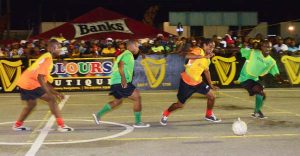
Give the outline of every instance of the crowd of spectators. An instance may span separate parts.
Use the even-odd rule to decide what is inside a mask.
[[[240,51],[237,49],[241,47],[256,48],[259,42],[266,39],[270,40],[273,44],[273,54],[284,55],[300,55],[300,49],[299,45],[294,38],[289,37],[284,39],[278,36],[274,36],[266,38],[260,34],[258,34],[253,38],[246,36],[245,37],[239,36],[234,37],[226,33],[223,37],[215,35],[211,37],[214,41],[216,46],[215,49],[215,54],[226,57],[235,55]],[[126,40],[108,38],[101,40],[67,40],[62,37],[55,37],[62,45],[60,57],[63,58],[86,58],[116,56],[126,49]],[[173,36],[163,36],[162,34],[158,34],[156,38],[151,39],[147,38],[138,40],[140,45],[140,52],[144,54],[151,54],[166,55],[176,53],[183,54],[194,48],[199,48],[203,38],[188,38]],[[47,41],[45,40],[36,40],[38,39],[29,41],[23,40],[10,44],[0,46],[0,58],[25,58],[32,59],[37,58],[46,51]]]

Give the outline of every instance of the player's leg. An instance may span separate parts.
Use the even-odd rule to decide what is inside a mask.
[[[31,90],[27,90],[20,88],[20,93],[21,99],[22,101],[26,101],[26,105],[23,109],[18,119],[13,126],[13,128],[12,129],[16,131],[23,131],[30,130],[30,128],[23,126],[24,121],[28,116],[34,108],[35,107],[37,103],[36,99],[42,96],[45,92],[41,87]]]
[[[51,112],[55,117],[56,118],[56,122],[58,126],[57,130],[61,132],[67,132],[74,131],[74,129],[66,125],[65,124],[63,119],[61,115],[61,112],[54,96],[52,96],[47,93],[44,94],[39,98],[47,102]]]
[[[104,105],[97,113],[92,114],[94,120],[97,125],[101,124],[100,123],[101,117],[105,114],[110,111],[114,108],[120,105],[121,103],[122,105],[122,98],[120,99],[114,99],[114,100],[109,102],[105,104]]]
[[[263,90],[263,86],[259,84],[254,86],[253,87],[252,89],[255,94],[255,109],[253,114],[251,115],[254,117],[256,117],[262,119],[267,118],[266,115],[265,117],[261,110],[263,106],[264,100],[266,96]]]
[[[112,101],[105,104],[104,105],[98,112],[92,114],[92,116],[96,124],[99,125],[100,123],[101,117],[105,114],[121,104],[122,104],[122,98],[125,97],[130,96],[128,95],[123,95],[126,94],[126,88],[122,88],[121,84],[114,84],[116,85],[111,85],[111,90],[110,95],[114,96],[115,99]]]
[[[212,90],[210,88],[209,92],[206,93],[207,101],[207,107],[206,111],[205,120],[215,122],[221,122],[221,119],[219,119],[215,116],[213,112],[213,108],[215,103],[215,99],[216,99],[214,94]]]
[[[146,124],[142,122],[141,115],[142,109],[141,98],[139,90],[135,89],[135,88],[134,86],[134,90],[130,96],[127,97],[132,100],[133,100],[133,108],[135,119],[135,124],[133,126],[137,128],[141,128],[150,127],[150,124]],[[128,85],[128,87],[132,87],[133,89],[133,87]]]
[[[35,107],[37,103],[37,101],[35,100],[29,99],[31,100],[26,100],[26,105],[23,109],[17,120],[13,126],[13,128],[12,129],[16,131],[23,131],[30,130],[30,128],[28,127],[23,126],[24,122],[31,112]]]
[[[187,84],[181,79],[180,82],[178,91],[177,96],[178,101],[177,102],[172,104],[163,112],[162,117],[160,121],[161,125],[167,125],[167,121],[168,117],[171,113],[172,112],[176,110],[184,107],[184,104],[188,98],[192,96],[192,94],[196,92],[197,91],[195,87],[196,86],[191,86]]]
[[[205,95],[207,98],[207,105],[206,114],[204,119],[208,121],[217,122],[221,122],[221,120],[216,117],[213,112],[213,109],[215,102],[216,97],[212,90],[206,83],[202,82],[202,83],[196,86],[197,90],[197,94],[198,93]]]
[[[255,102],[255,106],[254,113],[250,116],[257,118],[262,118],[260,119],[266,118],[261,111],[262,105],[263,107],[263,102],[265,98],[265,94],[263,90],[264,87],[259,83],[253,80],[246,80],[246,81],[241,83],[244,88],[248,91],[249,95],[250,96],[254,96],[254,94],[256,98]]]

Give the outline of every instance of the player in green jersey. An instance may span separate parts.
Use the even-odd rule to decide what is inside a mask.
[[[111,86],[111,93],[115,98],[114,100],[104,105],[101,110],[100,109],[97,113],[93,114],[93,118],[96,124],[100,124],[100,119],[104,114],[108,112],[122,103],[122,99],[124,98],[128,98],[134,101],[134,107],[133,107],[135,119],[135,123],[133,126],[136,128],[142,128],[151,126],[142,122],[141,121],[141,112],[142,108],[141,101],[141,97],[139,92],[136,88],[132,83],[133,72],[134,68],[134,59],[133,54],[137,54],[139,50],[138,47],[138,43],[135,41],[128,41],[127,44],[127,49],[123,53],[119,55],[114,63],[111,78],[110,84]]]
[[[255,118],[259,118],[262,119],[266,118],[262,112],[261,109],[263,105],[263,102],[266,96],[264,91],[264,87],[259,83],[259,77],[264,75],[269,74],[273,75],[278,82],[281,83],[289,83],[289,81],[288,80],[284,80],[280,77],[279,72],[279,70],[275,60],[270,56],[270,53],[272,49],[272,45],[271,42],[267,41],[261,41],[259,49],[255,49],[241,48],[240,50],[242,57],[246,57],[246,60],[240,73],[239,79],[238,80],[242,86],[244,88],[247,90],[250,96],[256,96],[255,107],[254,113],[251,116]]]

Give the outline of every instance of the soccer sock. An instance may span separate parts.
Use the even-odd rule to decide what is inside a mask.
[[[212,115],[212,109],[207,109],[206,112],[206,116],[208,116],[208,117]]]
[[[171,112],[168,111],[168,109],[163,112],[163,116],[167,116],[168,117],[169,116]]]
[[[100,111],[97,112],[97,116],[100,117],[101,117],[106,113],[112,109],[110,105],[109,104],[105,104]]]
[[[15,122],[15,127],[19,127],[23,125],[24,122],[18,121]]]
[[[256,94],[256,101],[255,112],[259,112],[261,109],[263,105],[263,96],[258,94]]]
[[[56,118],[57,125],[61,127],[65,126],[64,125],[64,122],[62,118]]]
[[[135,120],[135,122],[136,124],[141,122],[141,112],[134,112]]]

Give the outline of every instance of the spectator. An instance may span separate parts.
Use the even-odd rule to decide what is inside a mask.
[[[156,54],[160,54],[165,53],[165,51],[164,47],[160,44],[159,40],[155,40],[154,43],[155,44],[151,47],[151,51]]]
[[[121,40],[117,42],[117,48],[115,54],[114,53],[115,57],[116,57],[123,53],[124,50],[125,52],[126,48],[126,43],[123,41]]]
[[[296,42],[295,39],[291,39],[288,46],[288,54],[293,55],[294,54],[298,54],[300,49],[298,49],[300,48],[296,46]]]
[[[105,56],[114,56],[114,54],[116,51],[116,50],[113,46],[113,42],[112,41],[108,41],[107,43],[107,47],[102,49],[102,55]]]
[[[276,53],[281,54],[282,54],[286,51],[288,50],[288,46],[287,45],[283,43],[283,39],[280,37],[278,37],[277,40],[277,44],[276,44],[272,47],[274,48]]]
[[[232,39],[231,35],[227,34],[226,33],[224,39],[226,42],[227,46],[225,47],[231,47],[229,48],[235,47],[234,43],[235,45],[235,41]]]
[[[1,58],[6,57],[6,53],[1,46],[0,51],[0,56]]]

